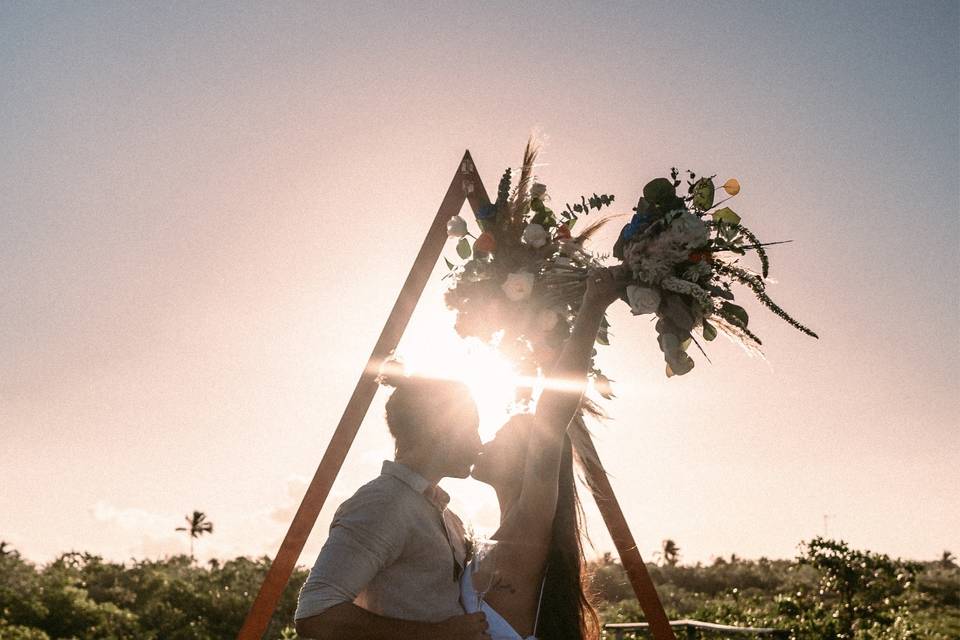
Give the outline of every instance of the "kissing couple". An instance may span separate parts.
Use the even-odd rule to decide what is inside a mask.
[[[622,295],[628,277],[622,267],[592,270],[572,331],[547,377],[564,383],[544,388],[534,413],[512,416],[487,445],[480,442],[478,411],[465,384],[447,380],[386,375],[382,382],[395,387],[386,404],[386,423],[395,441],[395,460],[383,462],[382,473],[341,504],[332,521],[328,537],[299,594],[295,631],[304,638],[343,640],[594,640],[599,637],[599,621],[585,593],[584,563],[571,440],[566,430],[579,410],[595,342],[606,308]],[[500,506],[500,525],[489,542],[469,555],[462,521],[446,507],[450,498],[437,484],[443,477],[470,477],[494,487]]]

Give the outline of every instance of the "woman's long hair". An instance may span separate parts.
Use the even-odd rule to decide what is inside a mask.
[[[587,594],[587,579],[583,549],[583,514],[577,491],[573,462],[573,452],[570,436],[564,435],[559,477],[557,507],[555,513],[547,559],[538,623],[534,633],[541,640],[594,640],[599,638],[599,620]]]

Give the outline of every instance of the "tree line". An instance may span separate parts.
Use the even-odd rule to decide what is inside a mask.
[[[816,538],[802,544],[796,559],[765,559],[719,558],[711,564],[682,564],[676,542],[671,542],[648,568],[670,616],[737,625],[775,627],[790,631],[795,639],[864,640],[948,639],[960,637],[960,570],[951,552],[934,561],[912,562],[852,548],[843,541]],[[94,554],[71,551],[40,567],[26,560],[9,544],[0,542],[0,640],[122,640],[217,640],[234,638],[270,564],[269,557],[213,560],[201,565],[188,555],[123,563],[110,562]],[[605,623],[644,620],[621,564],[609,554],[590,564],[594,596]],[[292,624],[299,587],[307,577],[306,567],[295,570],[265,637],[274,640],[295,640]],[[185,531],[200,531],[207,520],[190,516]]]

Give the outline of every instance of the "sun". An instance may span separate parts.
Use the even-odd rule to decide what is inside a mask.
[[[409,374],[463,381],[468,387],[477,405],[480,417],[480,436],[485,441],[491,439],[510,415],[517,388],[525,382],[515,371],[510,361],[493,347],[474,339],[466,340],[458,336],[453,329],[453,319],[445,312],[430,314],[429,321],[419,322],[409,327],[397,349],[397,354],[404,364]]]

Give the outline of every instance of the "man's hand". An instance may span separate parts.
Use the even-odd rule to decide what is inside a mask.
[[[434,625],[435,635],[430,635],[430,640],[490,640],[490,635],[486,632],[489,627],[484,613],[479,612],[451,617]]]
[[[596,269],[590,271],[588,275],[584,297],[582,304],[603,310],[620,297],[629,281],[630,273],[628,269],[622,265],[612,267]]]

